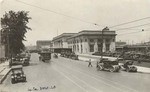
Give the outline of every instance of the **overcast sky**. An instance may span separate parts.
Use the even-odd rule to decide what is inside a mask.
[[[29,22],[28,26],[32,28],[32,31],[28,31],[26,35],[26,40],[25,45],[34,45],[36,44],[36,40],[52,40],[52,38],[65,32],[66,33],[71,33],[78,32],[84,30],[100,30],[106,26],[110,27],[119,24],[126,22],[132,21],[138,19],[148,17],[150,17],[150,0],[20,0],[20,1],[25,2],[23,3],[18,2],[19,0],[0,0],[1,1],[0,8],[0,18],[6,12],[10,10],[18,11],[21,10],[30,11],[29,16],[33,18]],[[116,31],[117,35],[117,41],[121,40],[124,41],[131,43],[137,43],[141,42],[148,41],[150,40],[150,24],[149,25],[133,28],[132,29],[120,30]],[[150,19],[150,18],[145,20],[144,20],[125,25],[112,28],[109,29],[111,30],[115,30],[117,29],[130,27],[150,23]],[[142,29],[146,29],[145,30],[144,32],[138,32],[142,30]],[[99,24],[99,26],[95,26],[94,23]],[[32,7],[36,6],[40,8]],[[138,33],[133,33],[133,32],[137,32]],[[28,4],[23,4],[26,3]],[[26,5],[29,4],[31,5]],[[70,16],[72,17],[67,17]],[[120,35],[123,34],[125,35]]]

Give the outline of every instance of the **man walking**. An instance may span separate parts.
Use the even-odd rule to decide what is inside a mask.
[[[89,59],[89,62],[88,67],[92,67],[91,59]]]

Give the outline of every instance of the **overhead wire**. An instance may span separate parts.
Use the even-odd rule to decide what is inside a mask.
[[[30,4],[19,0],[15,0],[18,2],[26,5],[40,9],[46,11],[57,14],[58,15],[64,16],[72,19],[80,21],[85,23],[92,24],[98,26],[103,27],[105,26],[102,26],[96,23],[94,23],[87,21],[81,19],[76,17],[71,16],[58,12],[48,9],[37,6]]]
[[[145,29],[147,30],[142,29],[141,31],[133,32],[125,33],[116,35],[119,36],[130,34],[139,33],[147,31],[150,31],[150,30]]]
[[[70,18],[76,20],[87,23],[92,24],[98,26],[105,27],[100,25],[99,24],[86,21],[76,17],[71,16],[61,13],[48,9],[43,8],[38,6],[33,5],[19,0],[15,0],[18,2],[29,6],[37,8],[43,10],[54,13],[60,15]],[[114,28],[115,27],[124,25],[136,22],[143,20],[150,19],[150,17],[145,17],[143,18],[142,18],[131,21],[119,24],[109,27],[110,28]],[[150,23],[146,23],[146,24],[139,25],[125,28],[115,29],[117,31],[129,29],[133,30],[135,30],[131,28],[133,28],[142,27],[140,26],[150,25]]]
[[[135,26],[125,28],[115,29],[117,31],[123,30],[135,28],[143,26],[150,25],[150,23],[145,23],[147,24],[143,24]],[[135,29],[133,29],[133,30],[134,30]]]
[[[142,18],[131,21],[119,24],[112,26],[108,27],[111,28],[112,28],[124,25],[136,22],[148,19],[150,19],[150,17],[145,17],[143,18]]]

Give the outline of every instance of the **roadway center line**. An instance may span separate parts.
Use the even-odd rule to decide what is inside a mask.
[[[85,72],[86,72],[86,73],[85,73],[82,72],[78,70],[78,71],[74,69],[74,70],[66,66],[62,65],[60,66],[64,66],[64,67],[69,69],[83,74],[96,80],[102,82],[107,85],[117,89],[121,91],[122,92],[122,89],[109,84],[105,82],[94,77],[93,76],[98,76],[100,78],[110,82],[118,85],[128,89],[131,90],[133,91],[131,92],[139,92],[135,90],[125,86],[117,83],[118,82],[111,81],[102,77],[101,77],[97,75],[91,74],[89,75],[93,75],[91,76],[87,75],[90,73],[86,74],[88,72],[85,71],[83,70]],[[57,62],[57,64],[58,64],[58,63]],[[60,65],[60,64],[59,63],[59,65]],[[126,91],[125,90],[125,92],[126,92]]]
[[[79,85],[74,81],[67,76],[63,73],[58,70],[59,69],[54,68],[53,69],[62,75],[70,81],[80,88],[86,92],[88,92],[86,89]]]
[[[94,76],[96,76],[100,78],[110,82],[123,87],[133,91],[135,92],[139,92],[138,91],[124,85],[122,85],[115,81],[112,81],[103,77],[101,77],[96,74],[94,75],[95,74],[91,74],[86,71],[82,70],[83,72],[75,70],[73,71],[81,72],[79,73],[87,72],[85,73],[84,74],[88,75],[86,74],[87,73],[91,75]],[[68,69],[72,69],[70,68],[68,67]],[[66,65],[65,67],[67,68]],[[64,57],[63,59],[65,59]],[[77,64],[76,63],[76,65],[77,65]]]
[[[78,78],[78,77],[71,74],[67,72],[63,69],[60,70],[64,70],[62,71],[70,75],[83,83],[89,87],[93,88],[94,90],[98,92],[103,92],[97,89],[91,85],[90,85],[86,82]]]

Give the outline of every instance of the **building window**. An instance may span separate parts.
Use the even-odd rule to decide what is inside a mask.
[[[102,42],[102,39],[98,39],[98,42]]]
[[[115,39],[112,39],[112,42],[115,42]]]
[[[109,51],[110,44],[106,44],[106,51]]]
[[[110,41],[110,39],[106,39],[106,43],[109,43]]]
[[[94,52],[94,45],[92,43],[90,46],[90,52]]]
[[[85,42],[87,42],[87,39],[85,39]]]
[[[79,52],[79,45],[77,45],[77,49]]]
[[[90,42],[94,42],[94,39],[90,39]]]
[[[82,45],[81,44],[81,54],[83,51]]]
[[[101,47],[102,49],[102,45],[100,44],[98,44],[98,51],[102,52],[100,51],[102,51]]]
[[[82,39],[80,40],[81,42],[82,44]]]
[[[74,45],[74,51],[76,51],[76,45]]]
[[[115,39],[111,40],[114,42],[115,42]]]

